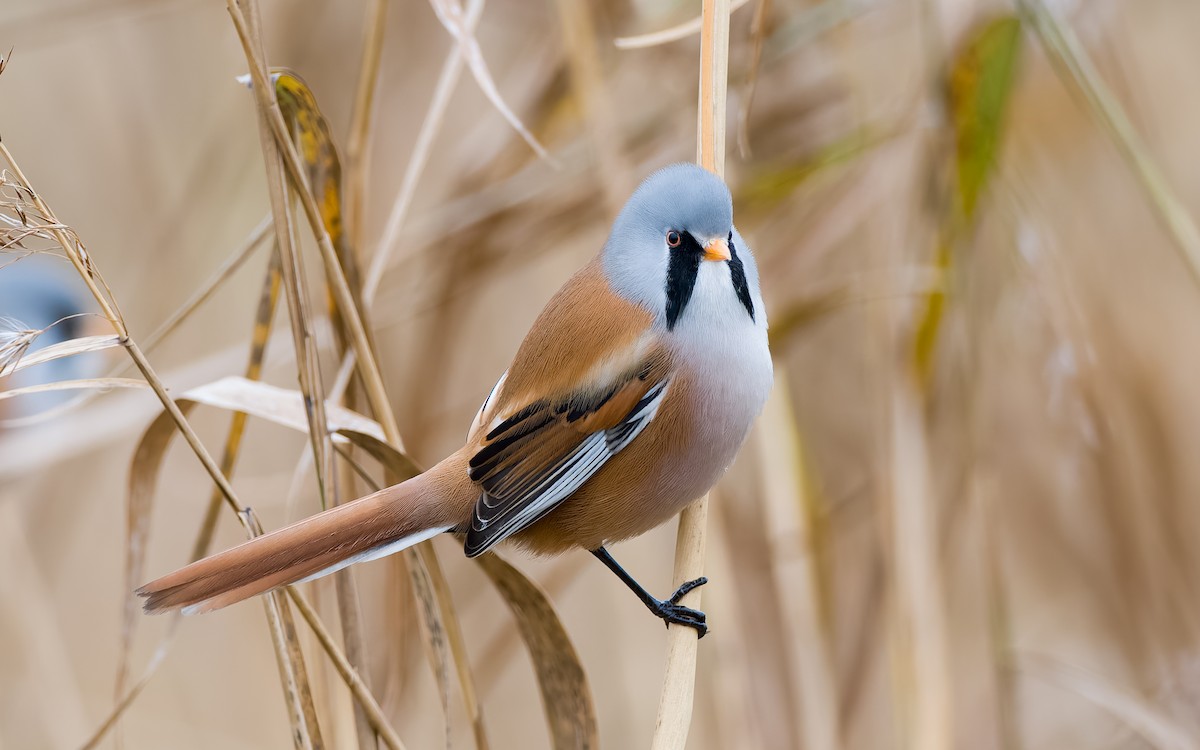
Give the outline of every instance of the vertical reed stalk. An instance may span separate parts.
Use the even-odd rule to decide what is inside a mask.
[[[727,90],[730,0],[704,0],[702,17],[697,160],[700,165],[723,177],[725,158],[726,94]],[[684,626],[671,626],[668,630],[668,654],[655,731],[652,744],[653,750],[673,750],[685,747],[693,710],[698,639],[695,629]],[[706,495],[683,511],[679,521],[673,579],[676,586],[703,575],[708,499]],[[682,598],[681,604],[694,607],[699,606],[700,592],[697,588]]]

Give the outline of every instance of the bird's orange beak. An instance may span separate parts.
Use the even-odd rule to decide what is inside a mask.
[[[718,238],[711,241],[705,246],[703,258],[709,261],[727,261],[731,259],[731,254],[726,239],[722,238]]]

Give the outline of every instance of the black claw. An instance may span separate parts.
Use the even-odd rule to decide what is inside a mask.
[[[707,583],[708,579],[704,576],[696,579],[686,582],[680,586],[668,600],[671,604],[677,604],[682,597],[691,591]]]
[[[659,601],[656,607],[651,607],[654,614],[663,619],[665,625],[676,624],[694,628],[698,634],[698,638],[704,637],[708,631],[705,612],[680,605],[668,599],[668,601]]]

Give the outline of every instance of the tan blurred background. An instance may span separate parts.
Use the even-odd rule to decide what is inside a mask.
[[[746,132],[751,153],[738,153],[737,136],[756,44],[754,0],[732,16],[728,171],[738,225],[760,260],[780,374],[770,411],[713,499],[704,605],[714,632],[702,641],[690,748],[1200,748],[1200,559],[1193,539],[1200,526],[1200,390],[1200,282],[1104,123],[1028,26],[1020,30],[1012,88],[979,207],[937,265],[954,202],[955,122],[947,97],[971,40],[1013,5],[985,0],[776,0],[766,4],[761,63]],[[390,393],[409,451],[427,465],[451,450],[546,298],[602,244],[613,213],[640,178],[659,165],[694,158],[697,37],[647,49],[617,50],[613,38],[667,28],[697,15],[699,2],[492,2],[479,22],[479,43],[501,94],[562,164],[540,163],[464,74],[442,124],[372,316]],[[85,242],[137,336],[148,334],[198,287],[269,211],[252,96],[233,80],[247,68],[224,4],[215,0],[8,0],[0,6],[0,49],[16,48],[0,83],[0,133],[36,189]],[[160,407],[147,391],[111,393],[47,421],[0,431],[0,748],[77,748],[112,711],[124,601],[125,491],[133,445]],[[103,747],[287,748],[289,724],[261,605],[248,603],[184,623],[164,663]],[[1200,215],[1199,4],[1185,0],[1058,0],[1050,9],[1079,39],[1187,212]],[[509,556],[550,591],[592,682],[603,748],[646,747],[655,728],[666,633],[610,575],[582,552],[552,561]],[[374,255],[451,41],[427,3],[391,2],[369,150],[363,255]],[[451,539],[437,541],[465,631],[493,748],[550,747],[537,686],[506,607]],[[371,685],[410,749],[443,745],[442,709],[393,560],[361,566]],[[269,60],[304,75],[344,149],[369,4],[293,0],[262,3]],[[266,257],[262,251],[150,357],[174,392],[241,371]],[[270,529],[318,508],[311,478],[292,489],[304,437],[255,420],[233,484]],[[146,565],[154,576],[184,563],[211,487],[194,456],[177,444],[161,472]],[[673,523],[614,551],[653,592],[667,592],[675,544]],[[328,746],[354,746],[346,692],[317,649],[308,650]],[[932,292],[944,302],[925,380],[912,374]],[[273,338],[265,380],[296,387],[289,337]],[[139,675],[167,626],[164,618],[140,621],[131,668]],[[194,423],[214,450],[223,438],[227,415],[198,409]],[[473,746],[460,701],[450,695],[453,746]],[[241,540],[233,517],[221,516],[217,548]],[[333,613],[331,595],[312,592]]]

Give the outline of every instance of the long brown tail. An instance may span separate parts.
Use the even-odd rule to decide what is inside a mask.
[[[285,585],[327,574],[350,564],[391,554],[451,528],[468,519],[473,490],[468,481],[465,466],[456,453],[426,473],[405,482],[323,512],[184,567],[138,588],[137,595],[145,597],[144,608],[147,613],[160,613],[183,607],[188,613],[212,611]]]

